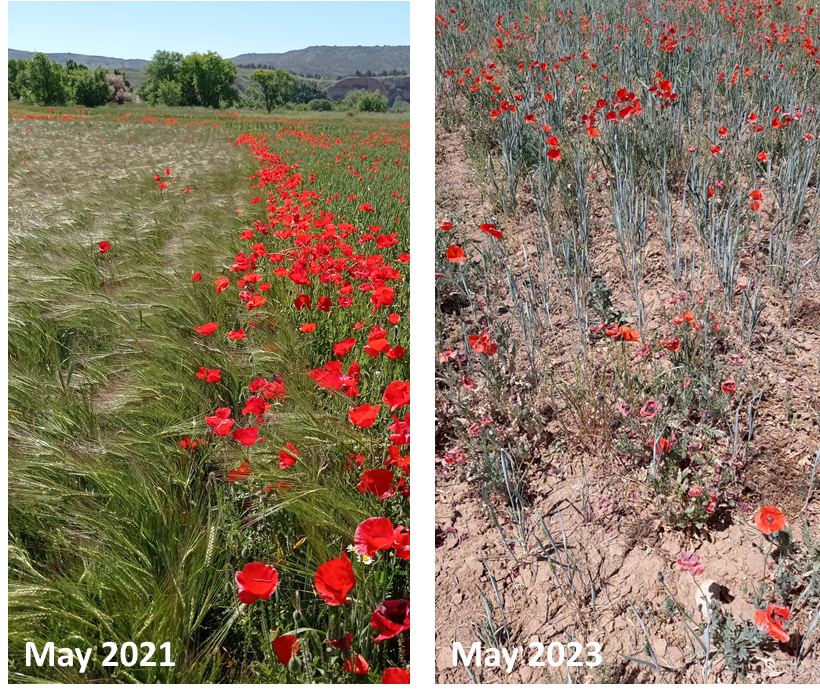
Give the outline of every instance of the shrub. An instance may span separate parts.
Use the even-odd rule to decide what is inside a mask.
[[[101,67],[94,71],[78,71],[75,75],[74,79],[75,83],[75,93],[74,100],[76,103],[86,107],[96,107],[101,106],[107,103],[112,94],[112,89],[109,84],[104,70]]]
[[[157,85],[154,97],[155,101],[162,104],[173,107],[179,106],[182,102],[182,87],[180,83],[172,80],[162,80]]]
[[[110,101],[119,104],[123,104],[126,102],[135,102],[137,97],[129,90],[122,75],[114,74],[107,74],[106,79],[112,91]]]
[[[410,113],[410,104],[398,98],[397,97],[389,111],[392,113]]]
[[[309,102],[307,106],[309,110],[314,111],[332,111],[332,106],[331,102],[327,99],[314,99]]]
[[[367,112],[387,112],[387,98],[378,92],[365,92],[359,97],[357,106],[360,111]]]

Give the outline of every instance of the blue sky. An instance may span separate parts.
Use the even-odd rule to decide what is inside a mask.
[[[73,53],[114,57],[150,59],[155,50],[164,49],[187,53],[212,50],[227,58],[246,53],[278,53],[315,45],[410,45],[410,2],[390,1],[361,2],[304,0],[296,2],[262,1],[197,1],[188,2],[144,1],[60,2],[8,1],[8,47],[18,50]]]

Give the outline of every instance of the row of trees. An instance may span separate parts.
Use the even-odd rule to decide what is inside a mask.
[[[135,99],[127,82],[119,72],[109,73],[102,67],[92,71],[85,66],[69,60],[65,67],[50,59],[44,53],[36,53],[30,60],[12,59],[8,61],[8,87],[10,95],[25,102],[47,105],[62,105],[72,102],[88,107],[101,106],[109,102],[125,103]]]
[[[148,78],[140,87],[139,94],[142,99],[152,104],[163,104],[169,106],[239,107],[243,106],[260,107],[270,111],[287,103],[307,103],[312,100],[327,98],[326,93],[313,82],[296,78],[285,70],[255,70],[250,77],[250,84],[243,99],[236,85],[236,66],[232,61],[221,58],[215,51],[204,54],[193,53],[185,56],[179,53],[160,50],[156,52],[144,71]]]
[[[147,78],[139,88],[138,96],[151,105],[182,106],[200,106],[216,108],[235,107],[257,107],[271,111],[277,107],[302,105],[314,110],[336,109],[372,112],[387,111],[387,99],[378,92],[353,91],[341,102],[333,103],[327,99],[327,94],[314,82],[298,78],[283,70],[256,69],[250,76],[250,83],[243,98],[236,86],[236,64],[214,52],[194,53],[184,56],[180,53],[160,50],[156,52],[144,70]],[[97,107],[112,102],[134,101],[135,97],[129,90],[130,86],[118,69],[111,73],[102,68],[92,70],[71,60],[64,67],[41,52],[29,60],[9,60],[9,93],[26,102],[47,105],[61,105],[72,102],[88,107]]]
[[[408,71],[402,71],[395,69],[390,70],[383,70],[377,73],[369,70],[363,73],[358,70],[354,73],[355,77],[394,77],[406,75]],[[339,80],[345,77],[351,76],[340,74],[331,75],[316,73],[305,73],[299,72],[297,73],[291,72],[291,74],[300,76],[305,78],[320,79],[332,79]],[[237,68],[250,69],[264,69],[275,70],[275,65],[260,63],[246,63],[244,64],[237,64]]]

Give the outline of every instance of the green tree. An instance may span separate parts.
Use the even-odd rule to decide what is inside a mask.
[[[359,97],[358,104],[358,108],[364,112],[387,112],[388,99],[385,96],[378,92],[366,92]]]
[[[86,107],[97,107],[106,104],[114,93],[108,82],[106,72],[101,66],[93,71],[85,70],[76,70],[72,80],[74,84],[74,102]]]
[[[309,110],[316,111],[332,111],[332,103],[327,99],[314,99],[309,102],[307,106]]]
[[[186,104],[191,104],[191,86],[194,93],[193,97],[198,105],[218,108],[221,101],[237,99],[238,95],[233,87],[236,77],[236,65],[231,61],[223,58],[216,52],[201,54],[195,52],[183,58],[180,68],[181,82],[183,90],[183,99]]]
[[[60,64],[48,58],[44,53],[35,53],[33,57],[27,62],[24,70],[18,74],[17,78],[21,99],[26,102],[47,105],[62,105],[66,103],[68,96],[65,72]]]
[[[20,59],[10,59],[8,62],[8,87],[10,95],[15,98],[20,98],[20,92],[17,83],[17,79],[21,72],[25,70],[27,61]]]
[[[182,105],[182,86],[179,82],[172,80],[163,80],[156,83],[156,88],[153,94],[155,97],[155,103],[162,104],[172,107],[176,107]]]
[[[315,81],[296,79],[291,95],[290,100],[297,103],[308,103],[315,100],[327,99],[326,90],[320,88]]]
[[[69,73],[76,71],[88,71],[89,69],[86,65],[75,62],[73,59],[67,59],[65,66],[65,70]]]
[[[154,80],[158,82],[165,81],[178,81],[183,57],[181,53],[162,50],[156,51],[151,60],[146,66],[144,71],[148,79]]]
[[[158,83],[154,80],[149,79],[144,81],[137,89],[136,93],[142,101],[152,105],[157,104],[157,91]]]
[[[290,100],[296,80],[285,70],[255,70],[250,77],[252,91],[264,105],[269,113],[276,106]]]

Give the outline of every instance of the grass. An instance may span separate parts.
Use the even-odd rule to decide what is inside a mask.
[[[384,119],[244,114],[240,118],[199,110],[162,111],[143,107],[88,110],[67,122],[43,109],[13,105],[9,121],[9,583],[9,680],[15,682],[377,682],[384,668],[408,663],[397,639],[374,644],[369,615],[384,599],[410,598],[408,564],[384,554],[367,568],[352,555],[357,581],[350,608],[330,608],[313,591],[315,568],[340,554],[363,519],[381,515],[408,526],[409,505],[402,495],[382,501],[355,488],[360,475],[344,466],[349,453],[365,454],[365,468],[379,468],[387,452],[385,412],[372,430],[354,429],[344,414],[353,401],[318,388],[306,372],[333,359],[331,344],[358,319],[370,323],[368,294],[357,292],[355,305],[326,314],[295,311],[291,282],[262,272],[272,282],[263,311],[248,312],[236,296],[236,275],[227,269],[238,252],[251,250],[238,234],[269,212],[249,200],[265,191],[248,189],[261,164],[245,144],[233,145],[240,133],[269,133],[270,149],[316,175],[317,205],[363,228],[362,197],[377,207],[378,223],[399,233],[399,245],[384,252],[408,251],[407,205],[391,195],[408,184],[408,170],[393,164],[407,140],[401,125]],[[203,418],[226,405],[238,422],[251,379],[276,375],[287,385],[288,401],[273,401],[259,432],[267,441],[251,448],[210,435]],[[102,667],[102,642],[171,642],[174,668]],[[270,602],[240,605],[232,576],[249,561],[262,561],[278,569],[281,583]],[[25,668],[25,642],[96,649],[84,676],[74,668]],[[360,402],[379,403],[386,384],[408,372],[407,358],[393,362],[366,357],[357,347],[349,356],[363,364]],[[356,178],[334,160],[344,150],[367,149],[366,135],[378,131],[369,154],[385,159],[380,171]],[[272,637],[295,631],[301,643],[302,672],[290,672],[273,654]],[[326,652],[325,634],[342,626],[354,633],[353,651]],[[371,676],[346,673],[340,667],[351,652],[365,656]],[[300,447],[298,465],[281,471],[278,450],[289,441]],[[406,315],[409,292],[397,282],[396,303],[371,319],[382,323],[390,310]],[[253,476],[231,483],[225,473],[249,457]],[[199,366],[220,367],[223,380],[210,384],[195,378]],[[217,334],[205,338],[192,329],[210,320],[221,323]],[[229,275],[233,288],[217,296],[212,279]],[[337,295],[334,285],[316,282],[310,295]],[[262,237],[271,251],[292,248],[291,241]],[[246,327],[249,340],[228,340],[226,330]],[[167,168],[169,189],[159,191],[153,176]],[[296,330],[308,317],[320,327],[310,336]],[[177,443],[189,436],[203,444],[188,452]],[[405,320],[392,332],[409,346]],[[364,255],[379,252],[371,241],[358,246]],[[97,254],[98,240],[112,244],[108,254]]]

